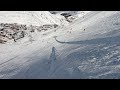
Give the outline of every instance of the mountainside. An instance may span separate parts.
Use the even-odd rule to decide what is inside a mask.
[[[65,19],[65,18],[61,16],[62,17],[58,18],[54,15],[52,14],[48,11],[0,11],[0,23],[16,23],[30,25],[37,25],[41,26],[39,25],[50,24],[56,24],[61,25],[63,22],[65,26],[65,22],[67,25],[68,23]]]
[[[91,11],[51,11],[49,12],[55,15],[61,15],[65,17],[67,21],[72,22],[80,18],[80,17],[84,17],[86,14],[90,12]]]
[[[48,11],[1,11],[0,14],[0,43],[5,44],[5,43],[11,41],[9,40],[14,40],[15,42],[19,39],[26,37],[26,35],[30,36],[32,34],[29,32],[34,32],[39,31],[37,32],[45,31],[51,29],[53,29],[59,26],[59,27],[66,26],[70,23],[66,21],[65,17],[61,16],[62,15],[57,15],[57,16],[52,14]]]

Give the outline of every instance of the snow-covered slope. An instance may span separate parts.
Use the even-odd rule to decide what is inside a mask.
[[[18,78],[23,79],[23,78],[27,79],[54,78],[62,79],[61,78],[67,79],[68,78],[74,79],[75,78],[79,79],[82,78],[120,78],[120,12],[118,11],[93,11],[87,14],[86,14],[84,18],[80,18],[66,27],[62,28],[56,29],[56,31],[53,30],[41,33],[36,33],[38,34],[38,38],[34,41],[32,43],[28,42],[22,43],[24,44],[15,43],[10,45],[8,44],[4,45],[0,45],[1,49],[0,50],[0,78],[14,78],[12,79]]]
[[[50,11],[50,13],[52,13],[56,15],[60,15],[64,13],[68,14],[69,15],[70,15],[67,19],[72,22],[75,21],[75,20],[81,18],[79,17],[84,17],[86,14],[90,12],[91,11]]]
[[[0,11],[0,23],[16,23],[30,25],[36,25],[51,24],[55,24],[62,25],[60,24],[65,23],[66,26],[67,24],[69,23],[65,20],[66,19],[61,16],[62,20],[58,18],[54,15],[52,14],[48,11]]]

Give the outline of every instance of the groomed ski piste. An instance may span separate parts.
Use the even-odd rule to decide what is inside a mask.
[[[67,26],[54,29],[56,30],[51,30],[44,32],[38,33],[34,33],[33,36],[35,37],[33,42],[29,42],[26,41],[27,37],[26,37],[22,39],[17,42],[10,44],[0,44],[0,79],[120,79],[120,12],[118,11],[92,11],[81,17]]]

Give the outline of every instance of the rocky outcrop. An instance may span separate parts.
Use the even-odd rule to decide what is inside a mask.
[[[15,42],[19,39],[23,38],[27,35],[36,31],[40,32],[50,30],[48,29],[53,29],[58,27],[58,25],[56,24],[47,24],[40,26],[29,25],[29,26],[23,24],[11,23],[13,24],[9,23],[1,23],[0,26],[0,43],[4,43],[10,40],[13,40]]]

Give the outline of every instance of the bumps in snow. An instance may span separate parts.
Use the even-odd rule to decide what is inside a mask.
[[[67,21],[70,23],[77,19],[77,18],[70,13],[62,13],[60,14],[66,18],[66,22]]]
[[[62,13],[61,15],[65,17],[66,18],[70,17],[72,15],[69,13]]]
[[[58,26],[59,25],[55,24],[50,25],[52,24],[48,24],[41,26],[34,26],[32,25],[28,26],[15,23],[11,24],[7,23],[1,23],[0,26],[0,43],[4,43],[8,41],[9,40],[14,40],[15,43],[16,41],[17,40],[21,38],[25,37],[25,35],[29,32],[33,33],[34,31],[35,33],[35,30],[40,32],[43,31],[44,31],[58,27]]]
[[[15,42],[18,38],[19,39],[25,36],[24,34],[25,34],[23,30],[27,30],[27,29],[26,25],[19,25],[16,23],[11,24],[5,23],[6,24],[2,23],[0,25],[0,35],[1,39],[0,37],[1,41],[6,41],[7,42],[9,40],[13,39]]]
[[[45,31],[51,29],[57,28],[59,26],[56,24],[46,24],[44,25],[43,25],[37,28],[39,29],[36,30],[41,31]]]

